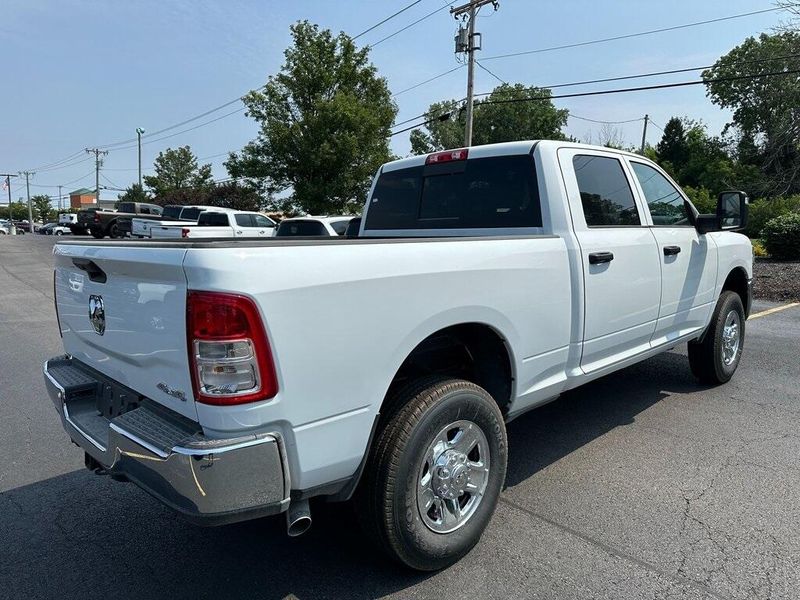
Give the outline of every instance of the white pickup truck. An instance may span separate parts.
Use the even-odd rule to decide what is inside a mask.
[[[704,383],[728,382],[740,361],[751,300],[752,252],[749,239],[732,231],[745,225],[747,200],[741,191],[721,194],[716,215],[699,215],[679,187],[654,163],[631,153],[565,142],[541,141],[481,146],[404,159],[384,165],[375,177],[357,238],[191,241],[59,242],[54,249],[57,318],[66,354],[44,362],[44,379],[69,437],[84,450],[88,468],[134,482],[164,503],[199,523],[218,524],[285,512],[290,536],[310,526],[309,497],[354,501],[368,535],[389,555],[414,569],[433,570],[452,564],[473,547],[492,516],[505,479],[507,455],[506,422],[570,389],[688,341],[691,371]]]
[[[164,207],[162,215],[163,219],[158,220],[139,218],[133,218],[131,222],[131,237],[138,238],[151,238],[150,227],[178,226],[182,227],[188,225],[196,224],[198,218],[201,213],[205,211],[209,211],[220,210],[216,207],[200,205],[190,205],[186,206],[174,205],[168,205]]]
[[[185,223],[177,225],[153,225],[150,229],[150,235],[151,239],[246,238],[274,237],[277,224],[268,217],[259,213],[220,208],[199,213],[196,224]]]

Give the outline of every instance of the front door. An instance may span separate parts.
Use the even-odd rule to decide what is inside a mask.
[[[714,307],[717,266],[717,253],[712,241],[705,235],[699,234],[689,221],[683,195],[664,173],[649,164],[630,158],[629,163],[636,180],[641,195],[647,205],[653,235],[659,248],[662,274],[662,290],[659,317],[652,341],[654,347],[704,328]]]
[[[581,250],[585,292],[584,311],[584,336],[581,365],[584,372],[591,373],[648,350],[658,317],[661,289],[661,275],[658,248],[650,231],[642,217],[643,211],[632,191],[631,179],[627,167],[617,154],[594,150],[562,149],[558,154],[567,189],[574,230]]]

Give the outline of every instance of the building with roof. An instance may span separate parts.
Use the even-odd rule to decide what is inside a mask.
[[[69,193],[70,201],[70,208],[77,209],[81,209],[96,206],[100,208],[113,209],[116,203],[116,200],[106,200],[100,199],[98,203],[96,199],[94,190],[86,188],[81,188]]]

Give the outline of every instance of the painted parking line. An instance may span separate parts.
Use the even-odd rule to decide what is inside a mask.
[[[750,315],[748,319],[749,320],[766,316],[795,307],[800,306],[800,302],[794,302],[788,304],[779,306]]]

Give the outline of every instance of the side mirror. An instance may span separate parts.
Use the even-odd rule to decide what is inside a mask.
[[[746,225],[747,219],[749,200],[746,194],[740,191],[727,191],[719,193],[716,214],[700,214],[696,216],[694,224],[698,232],[702,234],[717,231],[735,231],[743,229]]]
[[[746,194],[740,191],[724,191],[718,195],[717,212],[717,216],[719,220],[719,228],[722,230],[729,230],[733,231],[742,229],[746,226],[749,200]]]

